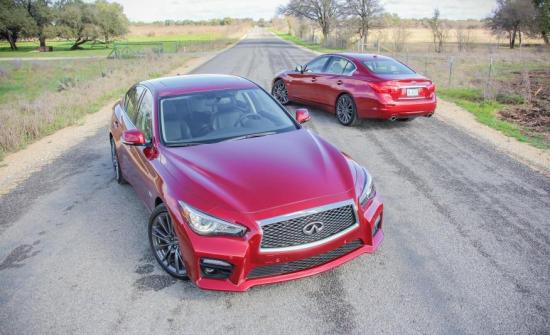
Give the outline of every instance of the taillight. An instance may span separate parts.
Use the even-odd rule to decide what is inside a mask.
[[[390,81],[388,82],[368,82],[368,84],[375,92],[385,94],[390,94],[394,100],[400,97],[402,93],[402,91],[400,87],[398,87],[396,83]]]

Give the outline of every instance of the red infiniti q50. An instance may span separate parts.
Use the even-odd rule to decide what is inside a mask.
[[[400,62],[389,57],[378,55],[347,53],[321,55],[303,66],[299,65],[295,70],[288,70],[280,73],[273,79],[272,94],[283,105],[293,101],[317,106],[335,114],[340,123],[347,126],[354,125],[362,118],[370,118],[407,121],[419,116],[432,116],[436,107],[435,85],[431,81]]]
[[[113,109],[110,132],[111,151],[116,180],[120,183],[129,182],[151,213],[148,232],[152,251],[161,267],[172,276],[183,279],[190,278],[199,288],[216,290],[243,291],[255,285],[279,282],[311,275],[330,269],[364,253],[373,253],[382,241],[383,206],[368,171],[327,142],[301,126],[310,117],[306,109],[297,110],[295,119],[271,96],[251,81],[239,77],[220,75],[189,75],[148,80],[133,86]]]

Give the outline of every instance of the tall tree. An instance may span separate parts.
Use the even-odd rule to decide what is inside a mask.
[[[325,41],[326,41],[330,33],[334,21],[343,14],[344,10],[343,2],[340,0],[291,0],[290,3],[285,6],[279,8],[279,12],[282,14],[305,18],[317,23],[321,29]]]
[[[447,37],[447,28],[440,18],[440,12],[437,7],[434,11],[433,16],[428,21],[428,23],[432,32],[434,48],[436,53],[440,53],[443,51],[443,47],[445,40]]]
[[[497,0],[497,6],[492,15],[488,20],[488,25],[495,33],[506,32],[509,39],[509,46],[512,50],[516,44],[516,38],[519,38],[521,46],[522,31],[528,31],[536,19],[536,15],[535,8],[531,0]]]
[[[550,44],[550,37],[549,39],[550,31],[550,1],[546,0],[533,0],[534,5],[536,13],[536,19],[534,23],[533,29],[536,34],[540,34],[546,45]]]
[[[382,5],[379,0],[346,0],[346,12],[350,15],[358,18],[358,26],[359,24],[358,33],[360,38],[362,42],[366,45],[368,41],[369,30],[373,27],[380,15],[384,14],[384,9]]]
[[[51,1],[47,0],[27,0],[26,7],[28,12],[30,16],[34,21],[36,26],[36,30],[37,36],[39,40],[40,46],[40,50],[45,51],[46,47],[46,40],[48,33],[48,29],[52,22],[53,18],[53,12],[51,6]]]
[[[22,35],[32,35],[36,30],[36,26],[33,20],[27,11],[24,1],[12,0],[0,0],[0,39],[4,39],[7,40],[10,46],[11,50],[17,50],[17,40]]]
[[[124,35],[128,32],[128,25],[129,23],[127,18],[123,12],[123,7],[116,2],[110,3],[105,0],[98,0],[95,4],[97,8],[97,24],[105,43],[108,43],[112,37]]]
[[[81,49],[81,45],[89,41],[97,39],[100,34],[100,30],[97,24],[97,9],[94,4],[86,3],[80,0],[64,0],[57,3],[57,8],[56,31],[58,36],[69,39],[74,39],[74,43],[71,47],[71,50]]]

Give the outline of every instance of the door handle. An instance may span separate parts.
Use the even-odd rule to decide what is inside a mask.
[[[343,84],[342,80],[338,80],[337,83],[337,85],[342,85]]]
[[[312,77],[311,81],[314,82],[316,82],[316,80],[317,82],[316,77]]]
[[[117,120],[116,119],[113,123],[114,128],[118,128],[119,126],[119,121]]]

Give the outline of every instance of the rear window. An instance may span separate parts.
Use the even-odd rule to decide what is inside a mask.
[[[370,71],[376,74],[396,75],[409,74],[414,74],[415,72],[406,66],[401,63],[391,59],[369,59],[371,60],[366,60],[362,62]]]

